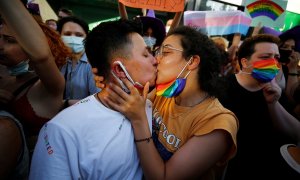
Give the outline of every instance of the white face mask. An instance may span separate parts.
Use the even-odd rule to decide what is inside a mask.
[[[135,87],[139,88],[143,88],[143,84],[142,86],[139,82],[134,82],[133,80],[127,71],[124,65],[119,61],[117,61],[113,62],[119,64],[121,68],[122,68],[127,78]],[[121,86],[123,90],[127,93],[130,93],[129,89],[126,86],[120,79],[120,78],[116,76],[116,75],[112,70],[111,72],[113,76],[114,76]]]
[[[83,42],[84,38],[83,37],[71,36],[62,36],[62,39],[63,41],[67,46],[71,48],[73,53],[79,53],[83,51],[84,51],[84,47]]]
[[[144,42],[145,40],[146,45],[152,49],[156,42],[156,38],[149,36],[143,36]]]

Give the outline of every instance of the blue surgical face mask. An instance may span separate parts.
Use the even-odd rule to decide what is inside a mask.
[[[153,47],[156,43],[156,38],[149,36],[143,36],[144,42],[145,40],[146,45],[152,49]]]
[[[62,36],[62,39],[65,44],[69,47],[71,48],[73,53],[79,53],[84,51],[84,47],[83,42],[84,38],[83,37],[71,36]]]
[[[28,72],[29,66],[28,62],[30,61],[27,60],[25,61],[23,61],[16,65],[8,68],[9,72],[10,75],[13,76],[17,76]]]

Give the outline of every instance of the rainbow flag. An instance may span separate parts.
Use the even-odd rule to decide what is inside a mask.
[[[288,0],[245,0],[245,10],[244,10],[247,16],[252,18],[252,21],[251,26],[257,26],[260,24],[264,25],[268,25],[270,27],[275,28],[275,27],[279,28],[283,27],[285,21],[286,9]]]
[[[244,12],[240,11],[185,11],[184,14],[184,25],[186,25],[198,28],[201,31],[205,33],[210,36],[215,35],[226,35],[235,33],[239,33],[245,35],[247,34],[249,27],[251,23],[252,19],[245,14]]]
[[[254,18],[260,16],[264,16],[268,17],[274,21],[282,14],[283,14],[285,10],[279,5],[272,1],[268,0],[260,0],[247,5],[246,7],[251,17]]]

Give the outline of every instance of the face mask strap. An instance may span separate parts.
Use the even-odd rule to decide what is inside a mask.
[[[240,72],[243,74],[246,74],[251,75],[253,73],[245,72],[241,70]]]
[[[183,68],[179,74],[176,79],[179,78],[179,77],[183,72],[192,59],[192,56],[190,59]],[[183,78],[185,78],[189,75],[191,71],[189,71],[185,77]]]
[[[187,77],[190,73],[192,71],[189,71],[184,78],[188,78]]]
[[[127,93],[131,92],[129,90],[124,84],[116,75],[112,70],[111,72],[112,74],[119,83],[124,91]]]
[[[242,70],[244,69],[248,69],[254,66],[251,64],[249,65],[246,67],[245,67],[239,71],[243,74],[246,74],[251,75],[253,73],[251,72],[246,72]]]
[[[136,86],[137,84],[138,87],[142,87],[143,89],[143,85],[139,84],[141,83],[135,82],[133,80],[127,71],[123,64],[119,61],[115,61],[115,63],[118,63],[123,70],[126,76],[132,84]]]
[[[254,64],[250,64],[245,67],[242,69],[248,69],[254,66],[252,65]],[[247,65],[249,63],[248,59],[247,61]]]

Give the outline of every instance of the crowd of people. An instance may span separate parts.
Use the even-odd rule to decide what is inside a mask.
[[[88,24],[69,9],[61,8],[58,12],[58,20],[50,19],[43,21],[36,9],[31,9],[18,0],[0,0],[0,133],[0,179],[46,180],[51,179],[177,179],[228,180],[236,179],[279,178],[294,180],[300,178],[300,85],[299,80],[300,66],[300,25],[277,36],[264,33],[247,37],[237,46],[224,37],[209,37],[192,27],[181,25],[180,20],[183,12],[177,12],[169,24],[149,14],[129,19],[124,5],[119,2],[119,12],[121,19],[102,23],[90,30]]]

